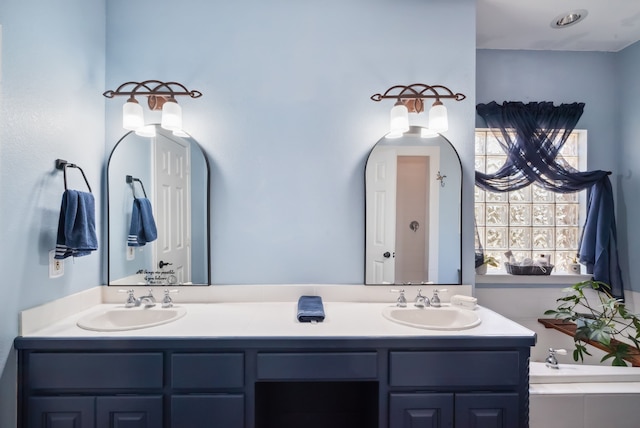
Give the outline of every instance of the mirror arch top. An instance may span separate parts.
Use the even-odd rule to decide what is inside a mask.
[[[462,169],[459,155],[449,140],[440,134],[431,138],[421,138],[422,127],[414,126],[400,138],[381,138],[370,152],[365,168],[365,284],[429,284],[458,285],[462,283],[461,266],[461,219]]]
[[[144,137],[129,131],[118,141],[111,152],[107,165],[107,229],[108,243],[107,284],[121,286],[148,285],[162,286],[187,285],[210,285],[210,171],[208,159],[198,142],[187,134],[177,136],[155,124],[156,137]],[[136,209],[134,199],[148,199],[152,221],[135,222],[132,215]],[[156,238],[149,232],[149,242],[131,233],[136,229],[144,237],[148,235],[143,232],[153,229],[155,223]],[[135,227],[142,223],[148,228]]]

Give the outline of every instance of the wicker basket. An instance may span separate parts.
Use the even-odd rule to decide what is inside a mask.
[[[550,275],[555,265],[543,266],[532,265],[530,266],[524,266],[512,265],[508,263],[504,263],[507,273],[514,275]]]

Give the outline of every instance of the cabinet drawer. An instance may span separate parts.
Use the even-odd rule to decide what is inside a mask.
[[[240,394],[218,395],[175,395],[171,397],[171,427],[206,428],[242,428],[245,426],[244,419],[244,395]]]
[[[519,384],[519,355],[517,351],[439,351],[435,352],[390,352],[390,386],[416,386],[420,387],[439,386],[449,386],[453,387],[468,386],[472,387],[479,386],[485,387],[496,386],[514,386]]]
[[[211,389],[214,388],[241,388],[244,384],[244,355],[241,353],[227,353],[223,354],[174,354],[172,357],[171,371],[172,383],[173,388]]]
[[[261,380],[292,379],[319,380],[342,379],[377,379],[377,354],[373,352],[352,352],[350,353],[260,353],[257,357],[257,378]]]
[[[26,379],[28,387],[34,389],[78,389],[89,390],[109,388],[120,389],[163,388],[163,357],[161,353],[32,353],[28,358]]]

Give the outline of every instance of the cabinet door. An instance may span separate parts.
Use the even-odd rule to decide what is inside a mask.
[[[390,395],[389,416],[389,428],[453,428],[453,404],[454,403],[453,394],[439,393],[394,393]]]
[[[31,428],[94,428],[95,413],[94,415],[95,400],[94,397],[31,397],[28,401],[28,414],[26,415],[27,421],[25,426]]]
[[[456,427],[475,428],[511,428],[520,426],[519,421],[519,402],[517,393],[463,393],[456,394],[455,403],[455,409]]]
[[[204,394],[202,395],[174,395],[171,399],[171,428],[244,428],[244,396],[241,394]]]
[[[98,397],[96,400],[96,428],[117,428],[121,427],[134,428],[157,428],[162,427],[162,396],[139,397],[133,396],[115,396],[113,397]]]

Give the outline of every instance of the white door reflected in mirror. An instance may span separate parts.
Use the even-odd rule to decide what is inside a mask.
[[[421,138],[421,127],[412,127],[409,133],[398,139],[381,139],[370,153],[366,167],[366,221],[365,284],[418,284],[422,283],[461,284],[461,239],[460,235],[461,167],[458,155],[447,139],[442,137],[427,139]],[[447,185],[442,185],[446,175]]]

